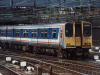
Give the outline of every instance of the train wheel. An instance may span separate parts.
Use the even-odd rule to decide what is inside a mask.
[[[11,49],[12,45],[11,43],[8,43],[8,48]]]
[[[70,57],[70,52],[68,51],[66,52],[67,58],[68,60]]]
[[[37,53],[37,51],[36,47],[33,47],[33,53]]]
[[[26,46],[22,46],[22,50],[25,51],[27,51],[27,47]]]
[[[43,49],[38,50],[40,51],[40,54],[43,54]]]
[[[63,51],[63,58],[66,58],[67,56],[67,52],[65,51]]]
[[[46,54],[46,49],[43,49],[43,54]]]
[[[3,43],[3,48],[6,49],[7,45],[6,47],[6,43]]]
[[[5,43],[5,48],[8,49],[9,49],[9,43]]]
[[[36,52],[39,54],[41,54],[40,49],[39,47],[36,47]]]
[[[14,49],[18,49],[18,46],[16,45],[14,45]]]
[[[75,58],[77,61],[78,58],[77,53],[77,49],[75,52]]]
[[[58,57],[57,56],[57,52],[55,48],[54,50],[54,56]]]
[[[33,46],[29,46],[28,49],[29,52],[32,53],[33,53]]]
[[[62,58],[63,58],[63,51],[59,50],[57,53],[57,57]]]

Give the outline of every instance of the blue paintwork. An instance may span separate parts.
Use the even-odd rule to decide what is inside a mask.
[[[3,33],[3,37],[6,37],[6,29],[2,29],[1,32],[1,36],[2,34],[2,30],[4,32],[5,30],[5,33]]]
[[[0,37],[1,35],[1,29],[0,31]]]
[[[7,29],[6,32],[7,30],[6,35],[8,37],[13,37],[13,29]],[[8,33],[9,32],[11,33]]]
[[[35,38],[33,33],[33,37],[31,37],[31,33],[32,31],[36,31],[36,38],[38,39],[58,39],[59,28],[44,28],[42,29],[6,29],[8,30],[4,29],[2,29],[0,30],[0,34],[1,36],[1,32],[4,31],[5,31],[4,37],[16,37],[24,38]],[[53,38],[53,30],[56,30],[56,38]],[[47,37],[45,38],[45,30],[47,30]],[[44,30],[43,34],[43,38],[41,36],[41,31]],[[19,31],[20,31],[19,35],[18,37],[18,33],[17,32],[17,36],[16,35],[16,30],[18,32]],[[25,36],[25,37],[24,36],[24,31],[26,31]],[[28,32],[28,37],[27,36],[27,30]],[[10,33],[11,34],[8,33],[9,31]]]

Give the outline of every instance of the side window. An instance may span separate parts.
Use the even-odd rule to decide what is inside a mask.
[[[68,23],[68,24],[65,25],[65,33],[66,37],[72,37],[73,35],[73,24]]]
[[[9,36],[9,32],[8,30],[7,36]]]
[[[24,36],[25,38],[26,31],[24,31]]]
[[[1,35],[1,29],[0,31],[0,37]]]
[[[49,32],[49,38],[52,38],[52,29],[50,29]]]
[[[44,30],[42,30],[41,33],[41,38],[43,38]]]
[[[12,36],[10,34],[12,33],[9,31],[9,36]]]
[[[26,37],[28,37],[29,30],[28,32],[27,30],[27,32],[26,35],[27,33]]]
[[[9,38],[10,35],[10,31],[7,31],[7,35]]]
[[[5,30],[3,35],[4,37],[5,35]]]
[[[33,37],[33,31],[31,31],[31,37]]]
[[[36,33],[38,32],[34,31],[34,38],[36,38]]]
[[[1,36],[3,36],[3,31],[1,31]]]
[[[56,30],[53,30],[53,38],[56,38]]]
[[[9,31],[7,31],[7,36],[9,36]]]
[[[18,31],[18,38],[20,35],[20,31]]]
[[[36,38],[36,34],[37,34],[36,30],[31,32],[31,37]]]
[[[47,30],[45,30],[45,38],[47,38]]]
[[[15,32],[15,36],[17,37],[17,29]]]

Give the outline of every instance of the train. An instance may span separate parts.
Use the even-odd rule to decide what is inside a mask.
[[[28,24],[26,25],[7,26],[0,26],[0,38],[1,48],[5,47],[7,48],[11,48],[20,49],[24,51],[30,50],[28,51],[35,52],[46,53],[47,51],[52,52],[57,56],[60,57],[66,57],[68,58],[73,57],[77,58],[78,57],[85,57],[89,55],[89,49],[92,48],[92,24],[89,22],[82,21],[80,22],[70,22],[62,23],[46,24],[29,25]]]

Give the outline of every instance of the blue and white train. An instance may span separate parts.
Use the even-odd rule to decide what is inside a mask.
[[[92,27],[91,23],[87,22],[85,22],[81,21],[83,22],[79,22],[63,23],[50,24],[40,25],[26,25],[10,26],[0,26],[0,42],[2,46],[3,48],[3,46],[7,47],[12,46],[15,48],[19,48],[25,50],[29,50],[34,51],[34,47],[35,49],[36,47],[35,52],[36,50],[43,51],[43,49],[49,49],[47,50],[51,49],[54,49],[54,53],[55,51],[58,56],[61,54],[63,55],[61,56],[65,56],[69,57],[67,56],[72,55],[75,53],[75,55],[79,54],[80,53],[82,55],[86,56],[88,52],[88,49],[92,47],[92,34],[91,27]],[[80,28],[79,30],[76,28]],[[84,43],[84,39],[85,37],[85,41]]]

